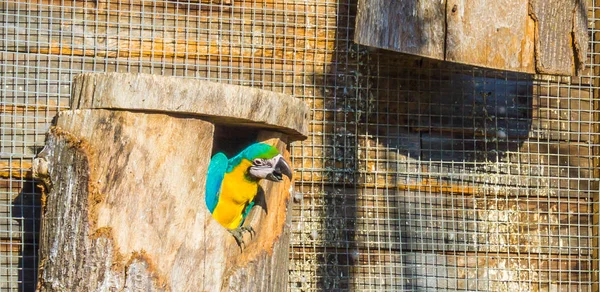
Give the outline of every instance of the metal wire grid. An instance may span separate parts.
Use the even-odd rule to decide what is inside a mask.
[[[509,289],[524,291],[588,291],[599,279],[594,277],[593,255],[598,253],[597,236],[591,216],[598,214],[598,104],[593,99],[597,54],[590,49],[587,75],[575,79],[527,75],[446,64],[360,47],[352,43],[356,1],[255,1],[240,1],[232,8],[226,5],[168,1],[146,2],[136,1],[29,3],[14,1],[0,3],[2,34],[0,38],[1,117],[0,148],[8,173],[0,178],[0,232],[2,240],[1,290],[30,290],[35,286],[36,250],[40,198],[26,171],[55,113],[68,106],[70,79],[80,72],[140,72],[203,79],[257,87],[291,94],[306,101],[312,108],[310,139],[291,148],[296,175],[289,290],[297,291],[332,290],[412,291],[455,290],[503,291]],[[592,48],[596,45],[595,17],[590,17]],[[589,4],[591,16],[596,15],[597,7]]]

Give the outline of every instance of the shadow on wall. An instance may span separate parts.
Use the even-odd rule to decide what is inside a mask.
[[[41,195],[35,185],[36,181],[24,181],[22,190],[14,199],[12,203],[12,214],[13,218],[18,218],[22,241],[20,247],[18,265],[18,291],[34,291],[37,283],[38,263],[38,254],[41,208],[40,199]]]
[[[484,165],[499,162],[506,157],[506,152],[518,150],[530,135],[533,113],[533,80],[531,75],[454,64],[356,45],[352,41],[357,1],[339,1],[337,14],[336,50],[326,75],[314,77],[314,83],[325,87],[323,107],[314,106],[315,112],[323,111],[322,123],[323,149],[323,165],[326,181],[322,189],[325,218],[315,219],[321,222],[322,250],[317,252],[318,268],[318,287],[323,290],[374,287],[398,290],[452,288],[456,283],[439,286],[430,284],[427,279],[435,281],[451,276],[450,272],[433,277],[426,269],[426,265],[449,266],[445,258],[436,256],[437,251],[452,251],[452,246],[472,244],[460,236],[454,238],[443,229],[459,231],[460,227],[452,226],[453,215],[441,214],[444,208],[465,208],[430,192],[409,190],[409,186],[426,183],[431,180],[456,182],[464,178],[465,173],[486,172]]]

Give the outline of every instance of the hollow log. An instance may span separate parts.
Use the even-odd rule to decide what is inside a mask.
[[[34,162],[33,173],[44,185],[39,255],[40,259],[38,291],[111,291],[116,290],[173,291],[284,291],[287,287],[289,235],[289,191],[291,182],[260,182],[264,195],[251,212],[244,224],[252,226],[256,232],[254,236],[245,235],[246,246],[242,249],[226,229],[213,219],[206,206],[204,196],[205,178],[213,149],[215,125],[206,120],[167,113],[98,109],[91,108],[60,112],[48,134],[45,147]],[[259,130],[256,140],[275,145],[288,161],[287,135],[272,130]]]

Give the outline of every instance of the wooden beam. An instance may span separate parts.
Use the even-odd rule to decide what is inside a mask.
[[[28,160],[16,160],[8,161],[3,158],[0,162],[0,178],[7,179],[32,179],[32,175],[31,170],[32,162]]]

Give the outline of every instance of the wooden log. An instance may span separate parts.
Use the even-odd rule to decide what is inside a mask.
[[[264,197],[256,204],[264,209],[254,208],[245,222],[257,231],[254,237],[247,236],[243,252],[230,234],[214,220],[205,205],[204,194],[206,172],[211,153],[222,148],[242,150],[249,143],[258,140],[275,145],[288,160],[287,144],[290,140],[284,132],[299,133],[285,125],[306,129],[305,105],[292,97],[254,89],[188,80],[141,76],[83,74],[74,83],[74,110],[60,112],[48,137],[47,145],[33,165],[33,173],[44,183],[47,193],[43,198],[43,215],[40,245],[40,291],[55,290],[59,287],[72,290],[119,289],[145,289],[182,291],[257,290],[280,291],[287,287],[287,268],[289,236],[285,228],[289,224],[288,207],[290,182],[276,183],[261,182]],[[200,116],[223,124],[216,125],[191,116]],[[229,132],[214,133],[215,128],[222,130],[225,125]],[[238,107],[227,105],[237,99]],[[248,131],[248,125],[262,126]],[[273,111],[283,114],[273,119]],[[103,110],[115,105],[118,110]],[[264,128],[282,130],[275,133]],[[237,144],[228,148],[223,144]]]
[[[242,252],[231,235],[213,219],[204,202],[204,182],[212,147],[213,125],[199,119],[179,118],[166,115],[102,110],[77,110],[60,112],[55,126],[49,134],[47,145],[41,156],[47,161],[49,190],[43,216],[40,244],[40,270],[39,287],[41,291],[53,291],[60,288],[72,290],[121,289],[145,289],[178,291],[261,290],[281,291],[287,284],[287,242],[284,233],[288,197],[285,191],[290,184],[263,185],[267,202],[267,215],[260,216],[252,215],[250,222],[257,233]],[[286,145],[270,133],[265,133],[260,138],[276,138],[270,141],[283,151]]]

